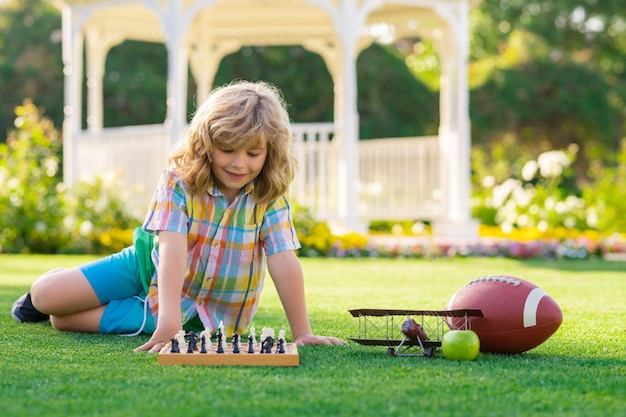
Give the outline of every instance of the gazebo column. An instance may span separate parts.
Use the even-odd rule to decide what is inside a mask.
[[[328,12],[338,37],[340,46],[330,53],[322,54],[328,64],[328,57],[334,55],[338,62],[328,66],[334,81],[334,112],[335,138],[338,148],[338,191],[337,195],[339,224],[335,227],[346,232],[353,231],[366,232],[366,225],[360,221],[358,202],[359,174],[358,163],[359,119],[357,103],[357,76],[356,65],[359,41],[368,14],[374,6],[380,5],[380,1],[376,0],[367,1],[361,6],[357,0],[342,0],[337,4],[324,0],[307,0],[308,3],[321,7]]]
[[[124,38],[121,36],[113,34],[105,34],[95,30],[87,30],[85,39],[87,47],[86,51],[87,69],[86,73],[87,79],[87,128],[91,131],[97,131],[103,129],[103,79],[105,72],[106,57],[110,48],[123,42]]]
[[[196,1],[189,7],[185,8],[181,2],[174,0],[167,0],[162,9],[158,10],[163,30],[168,59],[166,98],[166,119],[164,124],[169,128],[170,132],[169,138],[171,146],[180,139],[187,124],[186,116],[189,46],[186,41],[187,32],[192,20],[200,7],[210,5],[216,1]]]
[[[73,138],[81,129],[82,114],[81,109],[83,58],[83,36],[80,30],[80,13],[67,5],[62,11],[62,55],[64,79],[64,98],[65,104],[63,109],[64,113],[63,128],[63,178],[66,185],[71,187],[76,174],[76,145]]]
[[[184,130],[187,123],[186,119],[187,77],[187,73],[188,69],[187,64],[188,55],[187,50],[180,37],[174,34],[170,34],[166,43],[168,54],[168,66],[167,79],[166,116],[165,125],[170,128],[170,146],[179,140]]]
[[[440,125],[439,132],[440,154],[440,184],[442,199],[441,217],[434,223],[434,232],[436,237],[474,238],[478,236],[477,224],[471,217],[470,201],[471,197],[471,172],[470,168],[471,144],[469,109],[469,99],[467,66],[469,57],[469,6],[466,2],[451,6],[439,6],[434,9],[448,22],[442,40],[438,43],[442,66],[440,100]]]

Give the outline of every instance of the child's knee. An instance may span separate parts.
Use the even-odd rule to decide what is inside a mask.
[[[47,296],[47,290],[49,287],[48,283],[40,277],[32,285],[30,290],[32,303],[35,308],[40,311],[44,313],[49,314],[46,310],[47,303],[46,300],[49,300],[49,296]]]
[[[53,313],[54,308],[58,301],[59,291],[62,291],[63,285],[63,277],[62,272],[67,270],[59,268],[49,271],[45,273],[35,280],[31,286],[30,292],[33,305],[36,309],[44,313],[49,314]]]

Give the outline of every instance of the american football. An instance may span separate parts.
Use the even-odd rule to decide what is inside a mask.
[[[531,282],[511,276],[486,276],[472,280],[453,295],[446,305],[446,310],[463,309],[480,309],[484,317],[470,317],[470,327],[479,335],[481,352],[512,354],[522,353],[538,346],[556,332],[562,321],[562,312],[556,301],[543,290]],[[457,318],[450,317],[446,320],[450,329],[459,329],[461,324]]]

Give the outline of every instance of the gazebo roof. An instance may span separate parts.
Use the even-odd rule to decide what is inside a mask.
[[[215,0],[201,1],[182,0],[182,13],[190,13],[191,19],[187,33],[187,41],[193,44],[197,40],[213,39],[217,41],[236,38],[241,44],[255,45],[299,44],[308,39],[326,39],[331,43],[337,36],[343,22],[333,24],[331,15],[324,8],[324,4],[337,6],[341,0],[316,1],[298,0]],[[115,34],[123,39],[128,39],[152,42],[164,42],[163,22],[167,20],[166,15],[176,12],[169,9],[169,1],[106,2],[101,0],[52,0],[61,10],[65,4],[82,9],[85,26],[104,34]],[[464,0],[406,0],[397,2],[387,1],[370,1],[371,9],[365,21],[365,31],[362,35],[362,42],[368,44],[375,38],[387,35],[396,38],[408,36],[435,37],[445,21],[437,11],[440,6],[464,3]],[[470,0],[470,6],[478,4],[481,0]],[[362,0],[356,3],[368,3]]]

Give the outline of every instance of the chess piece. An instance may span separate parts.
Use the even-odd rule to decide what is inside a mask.
[[[273,346],[274,340],[274,335],[275,333],[273,328],[264,328],[266,327],[262,328],[261,339],[262,342],[261,347],[261,353],[271,353],[271,350]]]
[[[223,338],[222,328],[221,327],[218,329],[217,336],[217,344],[216,353],[224,353],[224,349]]]
[[[239,344],[239,336],[237,332],[235,331],[232,337],[232,353],[236,354],[240,353]]]
[[[174,337],[177,341],[179,345],[180,346],[184,345],[185,341],[185,336],[186,334],[184,330],[179,330],[175,336]]]
[[[180,353],[179,344],[178,340],[176,338],[172,338],[171,341],[170,353]]]
[[[285,331],[280,329],[279,333],[276,351],[276,353],[280,354],[284,354],[285,352]]]
[[[251,327],[249,334],[249,342],[251,342],[253,351],[256,350],[257,342],[256,338],[255,327]]]
[[[263,341],[261,347],[261,353],[271,353],[271,350],[273,346],[274,342],[273,338],[271,336],[267,336]]]
[[[187,335],[188,342],[188,346],[187,353],[192,353],[197,350],[198,350],[197,346],[197,342],[198,338],[196,333],[192,331],[190,331]]]
[[[201,338],[201,347],[199,353],[207,353],[206,344],[206,338],[202,333]]]
[[[253,335],[251,333],[248,337],[248,348],[247,353],[249,354],[253,354],[255,350],[254,345],[255,347],[255,340]]]
[[[211,331],[208,329],[204,329],[200,334],[202,339],[202,337],[204,338],[205,348],[206,352],[211,351],[212,347],[211,338]]]

